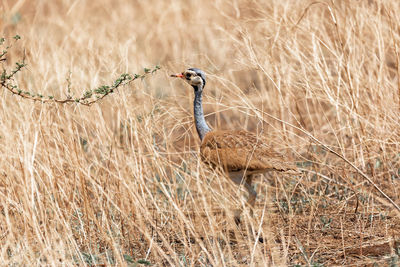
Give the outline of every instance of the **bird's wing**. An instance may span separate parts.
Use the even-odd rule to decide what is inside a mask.
[[[246,131],[214,131],[207,133],[203,141],[200,150],[202,160],[214,166],[220,166],[225,170],[229,172],[243,170],[254,172],[264,172],[269,170],[284,171],[295,170],[296,167],[286,162],[283,156],[274,150],[267,144],[265,138]]]

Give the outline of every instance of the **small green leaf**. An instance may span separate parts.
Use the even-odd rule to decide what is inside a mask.
[[[134,262],[133,258],[129,255],[125,255],[127,254],[123,255],[124,260],[128,262],[129,263],[134,263]]]
[[[95,93],[97,94],[101,94],[105,95],[105,94],[109,93],[109,89],[110,87],[106,85],[102,85],[104,86],[101,86],[94,90]]]
[[[138,261],[137,259],[137,263],[146,265],[150,265],[152,264],[148,261],[143,259],[139,259]]]
[[[156,65],[154,69],[152,70],[152,74],[153,73],[160,69],[161,67],[158,65]]]
[[[13,38],[16,40],[18,40],[22,38],[18,35],[15,35]]]
[[[90,98],[92,96],[93,92],[88,90],[88,91],[85,92],[83,98]]]
[[[6,79],[7,75],[6,70],[4,69],[1,76],[1,80],[4,81]]]
[[[20,69],[24,67],[26,65],[23,63],[16,62],[17,68],[18,69]]]

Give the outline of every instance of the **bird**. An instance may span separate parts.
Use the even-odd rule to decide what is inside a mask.
[[[170,75],[171,77],[180,78],[194,88],[194,100],[193,104],[194,112],[194,120],[198,136],[201,142],[200,149],[201,160],[213,168],[221,168],[234,183],[238,185],[242,184],[248,193],[247,204],[250,208],[250,215],[253,216],[253,211],[255,204],[257,194],[252,185],[254,174],[262,174],[270,171],[298,173],[296,166],[290,162],[286,162],[284,156],[276,151],[268,144],[268,140],[263,136],[244,130],[212,130],[207,123],[204,116],[202,101],[202,97],[206,82],[206,76],[205,72],[197,68],[189,68],[180,73]],[[234,220],[236,224],[240,224],[241,208],[234,211]]]

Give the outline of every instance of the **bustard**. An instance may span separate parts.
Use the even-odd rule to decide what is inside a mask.
[[[195,96],[194,99],[194,116],[196,129],[201,141],[200,153],[202,161],[207,163],[214,167],[221,167],[228,175],[233,182],[239,185],[243,184],[249,194],[247,202],[251,208],[250,213],[252,215],[257,194],[252,185],[253,174],[264,173],[270,171],[275,171],[284,172],[291,171],[297,172],[296,167],[290,164],[285,162],[284,157],[269,146],[267,140],[263,137],[247,131],[242,130],[226,131],[211,130],[205,120],[203,111],[202,100],[202,95],[206,82],[206,78],[205,74],[202,70],[195,68],[190,68],[181,73],[171,75],[171,77],[177,77],[182,79],[193,87]],[[241,210],[235,210],[235,222],[240,224],[240,218]]]

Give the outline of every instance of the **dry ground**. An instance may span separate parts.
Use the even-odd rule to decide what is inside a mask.
[[[332,1],[253,0],[177,1],[2,0],[0,4],[0,29],[7,42],[17,33],[23,38],[10,49],[3,67],[10,69],[25,53],[28,66],[16,75],[14,82],[27,91],[65,99],[69,83],[72,95],[81,96],[87,89],[110,83],[122,73],[142,72],[144,67],[161,66],[161,70],[142,80],[137,80],[89,107],[77,104],[41,103],[22,98],[2,88],[0,99],[0,262],[9,266],[80,265],[226,266],[347,265],[399,265],[400,235],[400,212],[359,173],[364,173],[396,203],[400,206],[400,125],[399,40],[400,2],[396,0]],[[187,67],[199,67],[209,75],[205,92],[205,109],[210,126],[221,129],[247,129],[267,136],[275,147],[305,170],[302,175],[294,176],[271,173],[257,180],[257,209],[253,218],[244,212],[242,226],[238,228],[232,220],[232,208],[243,205],[244,192],[200,162],[197,155],[199,146],[192,119],[192,90],[181,82],[170,79],[167,75]],[[323,145],[335,150],[341,157],[328,152]],[[257,236],[263,236],[264,243],[257,242]],[[355,170],[343,158],[361,170]]]

